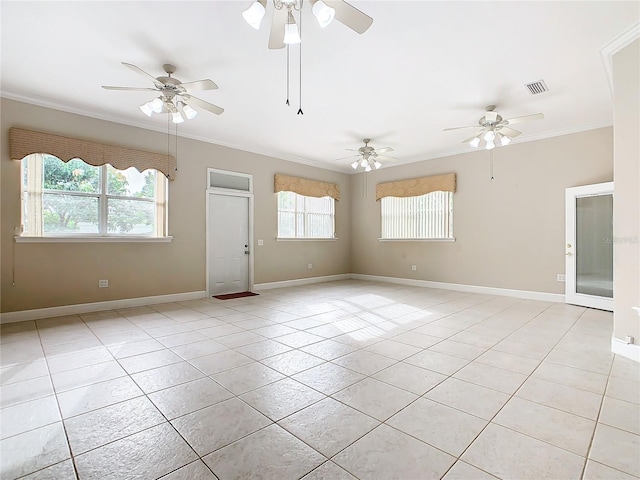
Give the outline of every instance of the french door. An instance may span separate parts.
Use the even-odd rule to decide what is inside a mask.
[[[565,295],[567,303],[606,310],[613,311],[613,206],[614,187],[613,182],[566,188],[566,204]]]

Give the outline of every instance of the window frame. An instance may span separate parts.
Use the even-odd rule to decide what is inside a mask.
[[[25,195],[30,194],[25,184],[25,158],[21,160],[20,175],[20,213],[21,219],[20,234],[14,237],[17,243],[97,242],[171,242],[173,237],[168,235],[168,180],[163,173],[155,169],[155,179],[156,184],[153,198],[124,195],[113,195],[108,193],[108,171],[109,167],[118,172],[124,172],[110,164],[92,165],[78,157],[76,158],[89,166],[99,170],[99,192],[84,192],[41,188],[42,196],[49,195],[72,196],[86,198],[96,198],[98,202],[98,232],[90,233],[83,233],[45,232],[41,235],[29,235],[24,233],[25,223]],[[108,203],[109,199],[120,200],[132,200],[137,202],[154,204],[155,215],[154,233],[146,234],[109,233],[108,228]],[[44,162],[44,155],[52,157],[63,163],[67,163],[54,155],[43,153],[31,154],[34,155],[41,155]],[[164,182],[164,186],[158,190],[158,180]],[[160,215],[157,209],[159,205],[163,210]],[[158,225],[158,219],[162,219],[162,225]]]
[[[454,229],[454,191],[449,191],[437,190],[425,194],[405,197],[384,197],[380,199],[380,236],[379,241],[386,242],[455,242]],[[448,226],[440,225],[435,228],[443,228],[449,231],[449,236],[445,237],[393,237],[385,236],[384,214],[383,209],[385,208],[386,198],[392,198],[402,200],[408,198],[414,199],[421,197],[426,197],[435,193],[444,193],[449,194],[448,203],[448,212],[442,211],[443,221],[447,221]],[[427,208],[424,213],[426,221],[429,222],[429,212]],[[415,220],[415,212],[413,216]]]
[[[300,194],[292,191],[283,190],[276,193],[277,234],[276,239],[279,241],[332,241],[337,239],[336,235],[335,206],[336,200],[332,197],[328,196],[322,197],[313,197]],[[330,200],[331,210],[329,214],[323,214],[331,217],[331,236],[321,237],[314,237],[306,236],[309,226],[309,215],[314,212],[307,212],[307,199],[325,199]],[[295,236],[280,236],[280,212],[293,213],[294,219],[294,230]],[[294,204],[295,206],[293,210],[281,210],[279,204],[279,196],[282,194],[289,194],[294,195]],[[298,215],[303,213],[305,236],[299,236],[298,235]],[[298,197],[304,198],[304,211],[298,210]]]

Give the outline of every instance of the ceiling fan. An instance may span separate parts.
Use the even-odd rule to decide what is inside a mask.
[[[477,125],[459,127],[447,128],[443,131],[472,128],[477,129],[476,133],[471,137],[461,143],[469,143],[472,147],[477,148],[484,139],[486,149],[490,150],[496,147],[495,142],[499,141],[502,146],[508,145],[512,139],[520,135],[521,132],[510,127],[509,125],[545,118],[543,114],[539,113],[517,117],[509,119],[505,119],[495,111],[496,105],[490,105],[486,107],[485,115],[479,119]]]
[[[194,106],[218,115],[225,111],[220,107],[193,96],[189,91],[196,90],[211,90],[219,88],[212,80],[207,79],[183,83],[171,75],[177,70],[173,64],[164,64],[163,68],[167,76],[154,77],[135,65],[123,62],[122,64],[153,82],[154,88],[146,87],[134,87],[102,86],[102,88],[109,90],[142,91],[150,91],[157,92],[161,95],[140,106],[140,110],[151,118],[153,113],[171,113],[173,123],[182,123],[184,118],[193,119],[197,114]]]
[[[357,152],[357,154],[339,159],[342,160],[356,157],[360,158],[351,163],[351,167],[355,170],[359,167],[363,167],[366,172],[372,171],[372,168],[379,169],[383,164],[379,161],[384,158],[388,161],[395,161],[395,159],[382,154],[393,151],[393,148],[389,147],[385,147],[377,149],[368,145],[371,141],[371,139],[363,139],[364,145],[356,150],[357,149],[345,149],[349,151]]]
[[[342,0],[309,0],[314,15],[322,29],[330,24],[334,18],[356,32],[362,34],[371,26],[373,19],[353,6]],[[300,43],[300,36],[293,12],[302,10],[304,0],[273,0],[274,10],[272,18],[268,49],[278,49],[283,48],[288,44]],[[244,11],[242,15],[249,25],[258,30],[266,11],[267,0],[255,0],[248,9]]]

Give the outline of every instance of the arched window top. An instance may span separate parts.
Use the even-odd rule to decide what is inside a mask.
[[[161,172],[170,180],[175,180],[176,160],[173,156],[140,150],[88,141],[46,133],[33,131],[14,127],[10,129],[10,155],[13,160],[21,160],[30,154],[41,153],[52,155],[65,162],[78,158],[90,165],[99,166],[109,164],[120,171],[132,167],[141,172],[148,169],[155,169]]]

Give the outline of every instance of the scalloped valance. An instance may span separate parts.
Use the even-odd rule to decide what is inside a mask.
[[[274,191],[277,193],[281,191],[290,191],[301,195],[313,197],[324,197],[328,196],[340,201],[340,187],[336,184],[279,174],[275,174],[274,181]]]
[[[455,192],[456,188],[456,177],[455,173],[432,176],[421,177],[405,180],[377,184],[376,189],[376,201],[384,197],[410,197],[424,195],[436,191],[446,191]]]
[[[79,158],[88,164],[95,166],[110,164],[116,169],[124,170],[132,166],[141,172],[148,169],[155,169],[161,172],[170,180],[175,180],[176,160],[174,156],[117,146],[110,145],[46,133],[11,127],[9,133],[10,150],[11,160],[21,160],[28,155],[36,153],[44,153],[52,155],[65,162],[75,158]]]

